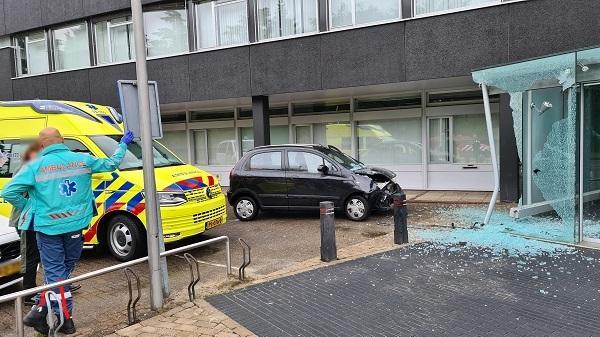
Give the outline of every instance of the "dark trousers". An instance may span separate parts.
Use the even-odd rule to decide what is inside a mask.
[[[49,284],[68,279],[75,267],[81,255],[84,241],[81,231],[77,231],[68,233],[56,235],[47,235],[37,231],[37,242],[41,257],[41,261],[44,268],[44,280],[46,284]],[[69,318],[73,311],[73,303],[69,285],[61,289],[52,289],[56,294],[60,294],[61,299],[68,309],[68,315],[66,312],[64,317]],[[51,298],[55,314],[59,314],[57,303]]]
[[[40,254],[37,246],[36,233],[32,230],[28,230],[24,231],[20,231],[21,241],[21,272],[23,275],[23,279],[22,283],[24,289],[28,289],[35,288],[37,285],[36,281],[38,265],[40,261]]]

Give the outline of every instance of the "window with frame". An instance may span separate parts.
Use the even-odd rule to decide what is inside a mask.
[[[288,162],[288,166],[290,171],[296,171],[303,172],[321,174],[318,170],[319,166],[328,164],[326,165],[331,169],[336,169],[333,165],[322,157],[313,153],[301,151],[287,151]]]
[[[424,15],[436,12],[456,9],[468,7],[473,7],[486,4],[497,3],[501,2],[501,0],[413,0],[413,4],[414,12],[415,16]]]
[[[282,151],[274,151],[272,152],[259,153],[251,157],[248,166],[248,170],[282,170]]]
[[[236,133],[234,128],[214,128],[216,129],[197,130],[193,131],[195,155],[195,163],[201,165],[233,165],[239,160],[239,152],[236,137]]]
[[[262,40],[315,32],[318,30],[317,0],[257,0],[257,15],[258,39]]]
[[[489,164],[491,161],[491,153],[488,139],[485,115],[481,114],[466,114],[447,117],[438,117],[429,119],[429,162],[433,164]],[[499,136],[498,121],[498,114],[492,114],[492,122],[494,126],[494,138],[497,140]]]
[[[230,0],[222,1],[203,1],[195,4],[196,26],[196,38],[198,49],[204,49],[224,46],[241,44],[249,42],[248,31],[248,25],[247,0]]]
[[[130,16],[121,17],[98,22],[94,24],[96,58],[97,64],[105,64],[129,61],[135,59],[135,49],[133,31],[133,23]]]
[[[389,165],[420,164],[422,161],[421,118],[404,118],[402,119],[363,121],[357,122],[356,128],[356,132],[359,160],[370,165]]]
[[[187,162],[188,154],[187,135],[187,131],[163,131],[163,137],[160,141],[160,143],[175,154],[178,158],[183,159]]]
[[[184,2],[171,5],[165,5],[158,8],[149,10],[144,12],[144,22],[147,45],[147,57],[153,57],[183,53],[189,51],[187,12]]]
[[[52,33],[53,57],[55,70],[65,70],[86,67],[90,66],[89,46],[89,42],[87,25],[84,21],[74,25],[53,30]]]
[[[375,1],[369,0],[330,0],[329,4],[330,16],[330,24],[332,28],[337,28],[372,23],[382,21],[392,20],[401,18],[401,0],[379,0]]]
[[[7,141],[0,141],[0,178],[12,178],[16,174],[23,164],[22,159],[30,143],[19,140],[9,140]]]
[[[31,75],[49,72],[49,62],[48,55],[47,36],[45,31],[37,31],[26,34],[19,35],[14,38],[15,49],[17,68],[17,73],[19,76],[26,75]]]

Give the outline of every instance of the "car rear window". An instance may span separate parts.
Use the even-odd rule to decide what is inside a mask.
[[[279,150],[275,152],[271,152],[259,153],[251,157],[249,164],[249,170],[282,170],[282,154]]]

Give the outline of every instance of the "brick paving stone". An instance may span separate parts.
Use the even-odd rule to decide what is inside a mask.
[[[492,257],[488,250],[459,247],[441,247],[428,244],[407,247],[278,279],[206,299],[209,303],[258,336],[503,336],[593,336],[600,335],[600,321],[597,314],[600,309],[600,252],[580,250],[573,254],[551,255],[532,257]],[[219,326],[228,324],[229,320],[223,320]]]

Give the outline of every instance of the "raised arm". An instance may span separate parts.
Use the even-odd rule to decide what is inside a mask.
[[[122,138],[119,144],[118,148],[112,156],[108,158],[98,158],[91,156],[88,157],[86,165],[92,169],[92,173],[109,172],[115,171],[119,166],[125,155],[126,154],[127,146],[133,142],[134,136],[132,132],[128,130]]]

